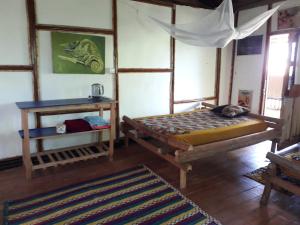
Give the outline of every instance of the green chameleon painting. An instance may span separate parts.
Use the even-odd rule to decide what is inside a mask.
[[[90,67],[91,70],[96,73],[100,73],[103,69],[104,68],[104,64],[100,54],[99,53],[97,47],[94,42],[91,41],[86,39],[82,39],[84,40],[61,44],[62,47],[64,47],[64,51],[71,57],[68,57],[60,55],[58,57],[64,60],[67,60],[76,64],[77,63]]]
[[[105,68],[105,64],[102,55],[104,55],[104,51],[100,47],[104,48],[103,44],[100,43],[98,39],[103,37],[83,35],[59,33],[56,33],[51,37],[55,40],[51,41],[56,45],[53,53],[54,57],[54,70],[60,73],[94,73],[98,74],[100,73],[104,73]],[[71,62],[74,66],[70,65],[70,63],[63,63],[64,61]],[[77,67],[76,71],[76,64],[82,65],[81,67]],[[63,38],[59,37],[63,34]],[[86,69],[82,68],[83,65]],[[101,50],[103,51],[101,55]]]

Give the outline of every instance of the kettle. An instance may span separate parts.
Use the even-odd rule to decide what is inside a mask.
[[[103,85],[98,83],[95,83],[91,85],[91,97],[94,98],[99,98],[103,96],[104,92],[104,87]]]

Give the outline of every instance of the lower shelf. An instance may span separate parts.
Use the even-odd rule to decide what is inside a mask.
[[[54,150],[50,150],[38,153],[33,154],[31,155],[31,159],[33,167],[32,168],[33,170],[44,169],[50,167],[55,167],[59,165],[62,165],[90,159],[97,158],[103,156],[108,156],[108,146],[104,144],[100,145],[93,144],[91,145],[75,146],[75,147],[59,149]]]

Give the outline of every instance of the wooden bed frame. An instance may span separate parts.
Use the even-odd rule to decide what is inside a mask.
[[[249,116],[255,118],[264,120],[268,125],[268,129],[264,131],[222,141],[194,146],[184,142],[176,140],[174,137],[157,133],[153,131],[145,126],[126,116],[123,117],[122,130],[125,136],[125,143],[127,147],[129,139],[131,139],[152,152],[171,163],[175,166],[180,169],[180,188],[186,188],[187,184],[187,172],[192,171],[192,166],[188,163],[202,158],[212,156],[221,153],[230,151],[255,144],[268,140],[272,140],[271,151],[275,153],[280,136],[281,136],[282,120],[250,113]],[[213,108],[217,106],[206,103],[202,103],[202,106],[206,108]]]

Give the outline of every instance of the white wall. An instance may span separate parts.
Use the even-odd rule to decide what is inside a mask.
[[[171,22],[171,9],[168,7],[163,7],[155,5],[135,2],[127,0],[118,1],[118,41],[119,63],[119,68],[170,68],[170,36],[147,18],[145,15],[152,15],[159,19],[167,22]]]
[[[1,29],[0,38],[0,52],[1,50],[0,59],[0,64],[3,65],[9,64],[7,65],[15,64],[20,65],[24,64],[29,64],[28,40],[27,23],[27,18],[25,8],[25,0],[1,0],[0,5],[0,31]]]
[[[126,115],[130,117],[140,117],[153,115],[168,114],[169,112],[169,92],[170,74],[166,73],[160,74],[155,74],[151,73],[145,74],[141,74],[120,74],[120,116]]]
[[[232,100],[232,104],[237,104],[238,98],[238,94],[239,90],[253,90],[253,95],[251,109],[252,112],[258,113],[259,109],[260,96],[261,88],[261,83],[263,67],[265,45],[266,23],[262,27],[251,35],[264,35],[262,53],[258,55],[242,55],[236,56],[235,61],[234,75],[233,79]],[[266,11],[268,6],[263,6],[255,8],[241,11],[240,10],[239,15],[238,24],[240,25],[248,21],[252,18]]]
[[[171,21],[171,8],[123,0],[118,2],[119,68],[170,68],[170,37],[144,17],[136,13],[136,9],[154,15],[160,19],[168,22]],[[106,96],[114,98],[114,88],[115,76],[109,72],[113,67],[113,40],[111,36],[99,35],[105,36],[106,46],[106,75],[53,74],[52,70],[51,43],[50,32],[40,31],[38,35],[38,47],[41,100],[86,97],[90,94],[90,84],[97,82],[104,84]],[[169,113],[169,97],[170,73],[136,73],[132,74],[120,73],[120,116],[125,115],[136,117]],[[20,128],[20,113],[14,103],[18,101],[33,101],[32,73],[28,72],[0,72],[0,116],[1,120],[0,133],[0,159],[21,155],[21,141],[17,133]],[[176,59],[175,96],[176,100],[213,96],[215,79],[215,61],[216,49],[190,47],[176,42]],[[111,29],[112,25],[111,0],[40,0],[36,2],[38,23]],[[0,32],[0,49],[3,54],[0,55],[0,65],[29,65],[29,59],[26,9],[24,0],[0,0]],[[96,135],[79,135],[74,137],[46,140],[45,145],[46,149],[86,143],[96,140]],[[43,117],[42,122],[43,126],[52,126],[65,120],[85,116],[86,112],[81,114],[58,115]],[[196,12],[206,12],[186,7],[177,7],[177,23],[192,19]],[[175,111],[186,110],[191,104],[175,105]],[[33,117],[30,117],[30,127],[34,127]],[[33,152],[36,143],[31,142]],[[227,57],[227,53],[223,52],[224,57]],[[106,112],[105,117],[110,117]],[[223,69],[227,71],[226,65]],[[223,80],[227,80],[226,75]]]
[[[109,29],[112,28],[112,4],[111,0],[53,0],[37,0],[36,3],[36,8],[38,19],[38,23],[45,24],[65,25],[86,27],[101,28]]]
[[[21,139],[20,139],[17,131],[21,128],[21,115],[14,102],[23,101],[32,101],[32,92],[31,73],[18,73],[20,72],[13,73],[1,72],[0,75],[1,82],[0,83],[0,88],[1,92],[0,99],[0,116],[1,120],[0,133],[0,146],[1,150],[0,154],[1,158],[3,158],[15,155],[19,155],[21,151]],[[30,123],[31,127],[34,123],[31,119]]]

